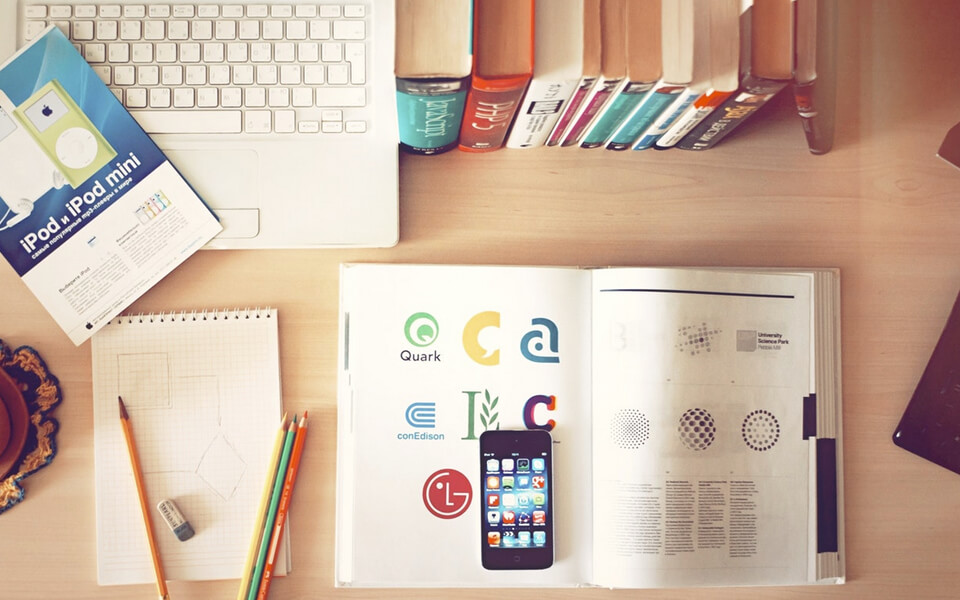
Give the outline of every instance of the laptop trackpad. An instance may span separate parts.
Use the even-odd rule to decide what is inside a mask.
[[[259,231],[259,185],[258,172],[259,162],[257,153],[252,150],[230,150],[214,151],[165,149],[166,153],[172,163],[195,189],[200,196],[220,218],[223,229],[217,238],[253,238]]]

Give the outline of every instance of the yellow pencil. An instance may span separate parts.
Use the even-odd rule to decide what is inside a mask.
[[[286,425],[287,416],[285,412],[282,419],[281,424],[276,436],[275,442],[268,465],[269,470],[264,486],[260,503],[257,512],[257,519],[244,567],[240,586],[237,597],[238,600],[245,600],[247,596],[252,577],[254,561],[259,547],[268,505],[277,473],[277,468],[283,441],[286,433]]]
[[[160,600],[169,600],[169,595],[166,585],[165,578],[150,518],[149,508],[146,499],[145,487],[143,481],[142,473],[130,424],[129,417],[122,399],[118,396],[119,407],[122,429],[125,437],[136,485],[139,499],[157,582],[158,593]]]

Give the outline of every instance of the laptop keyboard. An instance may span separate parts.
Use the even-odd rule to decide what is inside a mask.
[[[102,4],[28,4],[23,7],[22,33],[28,42],[51,24],[58,26],[148,133],[247,134],[280,134],[334,137],[364,134],[370,126],[367,105],[367,69],[369,8],[363,5],[293,4],[176,4],[172,5]]]

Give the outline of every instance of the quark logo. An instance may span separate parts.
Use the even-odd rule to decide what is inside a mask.
[[[525,334],[521,340],[520,348],[523,356],[530,361],[540,363],[559,363],[558,328],[554,322],[545,318],[533,318],[532,323],[534,329]]]
[[[467,477],[460,472],[452,469],[441,469],[429,476],[424,484],[422,491],[422,499],[429,512],[440,519],[453,519],[463,514],[470,505],[472,498],[472,487]]]
[[[555,419],[550,419],[544,424],[537,423],[535,416],[535,410],[538,405],[544,405],[547,411],[554,411],[556,408],[556,396],[537,395],[528,399],[524,406],[523,413],[523,418],[524,424],[527,429],[538,429],[550,431],[557,425]]]
[[[416,402],[409,405],[405,412],[405,419],[410,426],[417,428],[434,428],[436,424],[436,407],[434,402]]]
[[[439,334],[439,326],[437,321],[431,314],[424,312],[419,312],[411,315],[407,320],[404,327],[404,334],[408,342],[413,345],[419,347],[425,347],[430,345],[435,342]]]
[[[500,326],[500,312],[488,311],[476,314],[468,321],[464,328],[462,337],[464,349],[468,356],[480,365],[493,366],[499,364],[499,349],[489,338],[492,333],[491,329],[498,330]],[[480,340],[482,334],[484,342]]]

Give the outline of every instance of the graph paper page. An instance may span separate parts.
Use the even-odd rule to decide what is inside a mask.
[[[113,320],[92,338],[97,526],[98,582],[102,585],[152,583],[155,578],[130,460],[121,427],[117,397],[122,397],[128,412],[142,468],[150,514],[167,580],[197,580],[241,578],[272,448],[282,415],[278,350],[277,315],[276,310],[241,310],[122,317]],[[172,499],[195,530],[195,536],[181,543],[170,530],[154,506],[163,499]],[[286,574],[289,543],[285,539],[276,573]]]

